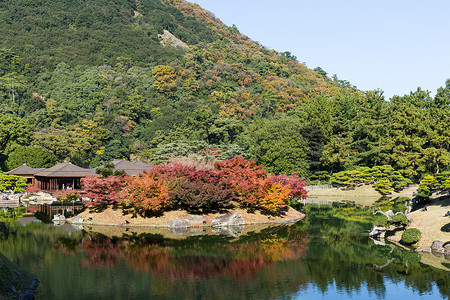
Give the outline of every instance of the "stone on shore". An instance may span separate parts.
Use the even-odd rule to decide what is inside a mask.
[[[187,228],[191,227],[190,221],[189,221],[185,219],[178,219],[176,220],[171,220],[169,226],[169,228]]]
[[[447,244],[444,248],[444,252],[445,256],[450,257],[450,244]]]
[[[60,214],[56,214],[56,216],[55,214],[52,221],[55,222],[59,222],[64,221],[66,220],[65,216]]]
[[[420,246],[414,250],[417,252],[431,253],[431,247],[427,246]]]
[[[81,216],[76,216],[72,218],[71,221],[72,224],[82,224],[84,220]]]
[[[202,215],[188,215],[185,219],[189,221],[192,224],[203,224],[204,218]]]
[[[234,213],[232,214],[224,215],[214,218],[211,223],[211,227],[221,227],[234,226],[245,225],[245,222],[242,216],[238,213]]]
[[[443,251],[444,246],[444,242],[437,240],[433,241],[433,242],[431,246],[431,249],[434,251],[440,252]]]
[[[373,227],[369,234],[369,237],[374,238],[384,238],[386,233],[386,229],[383,227],[373,226]]]

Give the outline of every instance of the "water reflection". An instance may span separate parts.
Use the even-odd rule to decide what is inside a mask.
[[[400,285],[407,292],[410,299],[421,298],[428,293],[434,293],[436,299],[449,297],[450,282],[448,272],[420,264],[420,255],[391,245],[376,245],[362,233],[368,224],[326,218],[322,219],[311,219],[294,225],[251,230],[246,229],[239,237],[218,235],[203,235],[182,236],[151,233],[133,230],[95,232],[95,227],[90,231],[71,231],[70,235],[60,228],[55,228],[50,225],[32,223],[25,227],[12,223],[0,225],[0,232],[7,230],[8,235],[0,234],[0,251],[23,268],[35,274],[42,283],[36,295],[38,299],[111,299],[265,299],[302,297],[308,295],[313,298],[363,298],[392,299]]]

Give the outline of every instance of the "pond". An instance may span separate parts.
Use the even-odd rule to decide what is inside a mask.
[[[441,269],[422,264],[420,255],[390,244],[375,243],[363,232],[371,227],[367,223],[322,217],[313,217],[289,226],[265,227],[247,227],[239,237],[212,234],[209,230],[193,236],[181,236],[166,234],[163,230],[147,232],[135,229],[101,228],[85,228],[79,231],[67,224],[61,227],[35,222],[12,222],[0,224],[0,252],[21,268],[33,273],[41,281],[35,299],[411,299],[449,299],[450,282],[448,270],[450,262]]]

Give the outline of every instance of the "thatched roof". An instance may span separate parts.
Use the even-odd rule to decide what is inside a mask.
[[[125,171],[128,175],[132,176],[133,175],[138,175],[142,173],[146,170],[151,170],[153,167],[153,165],[142,162],[136,161],[137,162],[132,162],[124,160],[114,160],[110,163],[114,164],[114,170],[121,170]]]
[[[43,169],[38,168],[34,168],[30,167],[25,164],[22,165],[14,169],[4,173],[8,175],[29,176],[32,176]]]
[[[81,178],[87,175],[95,175],[95,169],[85,169],[72,164],[68,162],[64,162],[49,168],[41,171],[35,174],[35,176],[40,177],[58,177]]]

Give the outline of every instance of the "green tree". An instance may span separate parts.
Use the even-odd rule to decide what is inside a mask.
[[[3,192],[21,192],[25,191],[26,186],[27,186],[25,178],[20,176],[12,175],[0,174],[0,191]]]
[[[31,129],[28,123],[21,119],[13,116],[0,114],[0,163],[5,159],[7,155],[20,145],[25,145],[29,144],[31,137]]]
[[[290,174],[297,171],[301,176],[306,175],[308,167],[306,156],[308,149],[306,142],[301,134],[301,130],[303,123],[298,119],[285,117],[277,120],[261,120],[251,125],[246,133],[246,142],[248,146],[249,152],[252,157],[258,164],[262,164],[264,168],[270,173],[279,174],[283,173]]]
[[[19,146],[13,151],[9,154],[6,163],[7,168],[10,170],[20,166],[20,165],[25,164],[33,168],[48,168],[54,165],[57,161],[57,157],[49,151],[38,146]]]

